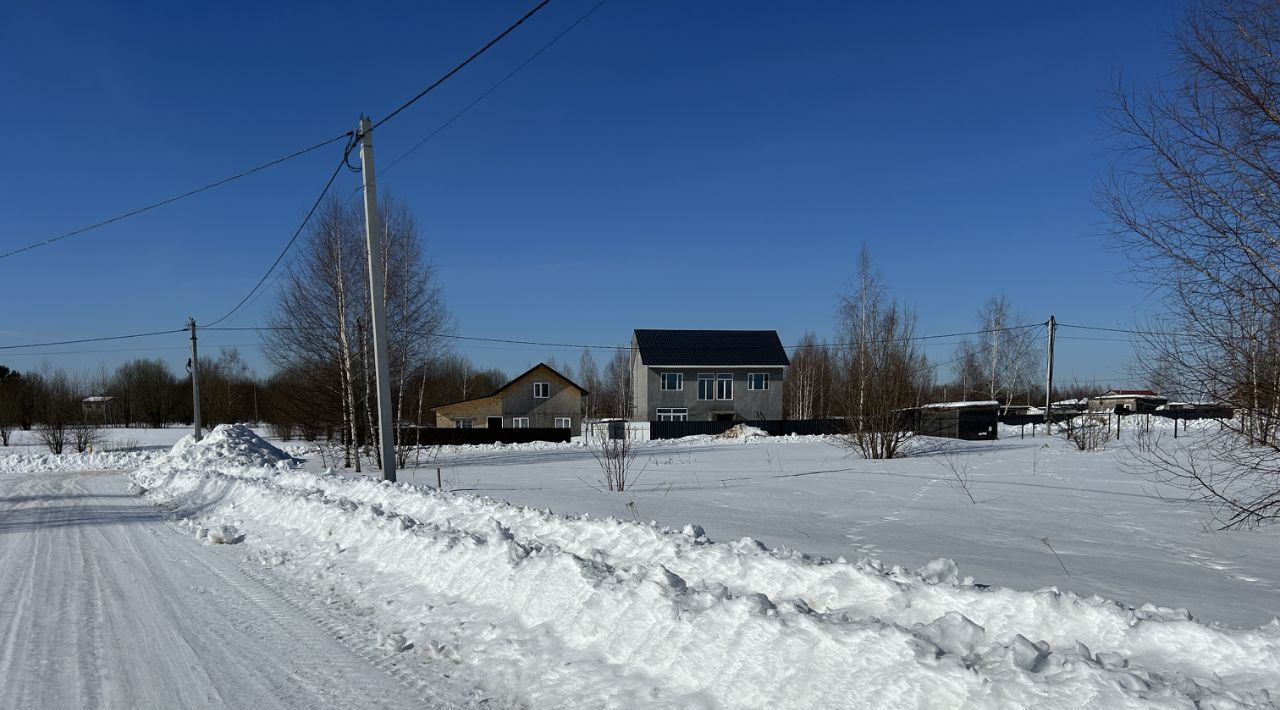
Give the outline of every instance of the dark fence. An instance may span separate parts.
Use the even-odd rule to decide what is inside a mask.
[[[781,436],[793,434],[806,435],[838,434],[847,432],[846,421],[839,419],[822,419],[818,420],[750,420],[728,421],[650,421],[650,439],[672,439],[695,435],[719,435],[740,424],[761,429],[771,436]]]
[[[526,443],[538,441],[553,442],[569,442],[573,430],[566,428],[407,428],[402,431],[404,441],[421,445],[470,445],[504,443]]]
[[[1153,413],[1157,416],[1178,420],[1221,419],[1234,419],[1234,408],[1227,406],[1201,406],[1189,409],[1161,410]]]

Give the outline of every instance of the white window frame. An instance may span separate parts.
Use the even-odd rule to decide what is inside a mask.
[[[544,399],[550,397],[549,382],[533,382],[534,390],[534,399]]]
[[[458,419],[454,420],[454,428],[459,429],[469,429],[473,428],[473,420],[469,418],[465,418],[463,419]]]
[[[671,407],[669,408],[657,408],[656,413],[656,417],[657,421],[688,421],[688,408],[680,407]]]
[[[679,372],[666,372],[664,373],[660,373],[661,385],[661,389],[664,391],[683,391],[683,373]],[[667,380],[668,376],[676,378],[676,387],[667,387]]]
[[[766,373],[748,373],[747,378],[748,386],[748,390],[757,391],[768,390],[769,388],[770,380],[769,373],[765,372]],[[763,386],[759,387],[755,387],[755,378],[762,377],[763,378],[762,382]]]
[[[699,385],[698,396],[698,401],[714,401],[716,392],[715,377],[715,373],[698,373],[697,377]],[[710,396],[703,397],[703,382],[709,382],[706,393]]]
[[[530,421],[529,417],[513,417],[512,420],[511,428],[530,428]]]
[[[716,376],[716,400],[721,401],[733,401],[733,377],[732,373],[718,373]]]
[[[554,428],[563,428],[568,429],[572,428],[572,417],[554,417]]]

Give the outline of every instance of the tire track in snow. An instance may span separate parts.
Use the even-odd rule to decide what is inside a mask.
[[[43,538],[28,531],[10,531],[6,546],[11,554],[6,556],[4,569],[22,569],[20,575],[12,577],[12,582],[0,590],[0,617],[8,619],[3,648],[0,655],[0,699],[2,703],[10,679],[18,677],[31,677],[38,671],[34,654],[26,653],[18,655],[18,642],[32,635],[30,625],[32,603],[35,598],[36,572],[38,564],[46,562],[42,557]],[[30,499],[43,488],[38,480],[30,483],[22,481],[14,491],[23,495],[13,497],[21,500],[9,512],[9,517],[13,518],[13,513],[34,506]],[[24,708],[33,706],[32,687],[29,683],[22,686],[13,707]],[[21,671],[14,671],[17,664],[21,664]],[[11,575],[0,575],[1,580]],[[19,564],[25,558],[25,564]]]
[[[206,569],[236,596],[247,602],[279,628],[292,631],[302,645],[301,656],[315,660],[315,665],[332,668],[343,668],[348,660],[333,652],[334,645],[385,673],[387,677],[415,696],[417,701],[427,707],[462,707],[455,701],[446,699],[431,689],[434,683],[453,684],[446,678],[411,673],[387,661],[373,643],[360,643],[354,640],[362,636],[367,639],[372,636],[372,630],[344,624],[340,626],[332,616],[323,615],[284,590],[279,583],[250,568],[252,562],[241,559],[237,564],[243,579],[238,579],[211,565]],[[375,697],[380,693],[377,684],[363,678],[356,683],[344,684],[344,689],[365,697]],[[280,604],[310,622],[309,626],[290,625],[279,613]],[[190,535],[190,531],[170,522],[169,527],[178,535]]]
[[[390,653],[379,648],[371,640],[377,632],[371,625],[351,623],[341,616],[323,613],[317,606],[316,599],[304,599],[295,591],[287,589],[273,573],[254,569],[252,560],[242,563],[241,570],[261,588],[269,592],[278,600],[326,631],[330,637],[339,641],[353,653],[363,657],[372,665],[391,675],[407,689],[433,703],[455,702],[446,700],[433,690],[434,684],[458,685],[457,681],[418,662],[411,648],[399,653]],[[488,707],[482,704],[467,703],[464,707]],[[362,644],[356,640],[363,637],[368,640]]]

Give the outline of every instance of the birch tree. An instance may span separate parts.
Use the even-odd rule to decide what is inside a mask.
[[[1165,308],[1140,334],[1147,360],[1157,370],[1149,374],[1181,392],[1217,399],[1234,407],[1238,415],[1204,446],[1179,452],[1158,451],[1146,458],[1149,473],[1185,488],[1192,499],[1214,506],[1224,527],[1240,527],[1280,518],[1280,263],[1280,75],[1280,4],[1271,0],[1226,0],[1192,5],[1173,35],[1177,72],[1162,86],[1145,92],[1122,87],[1115,92],[1109,116],[1117,137],[1117,162],[1100,198],[1115,223],[1114,243],[1132,259],[1134,279],[1151,288]]]
[[[345,466],[361,470],[361,447],[370,442],[374,431],[373,376],[370,327],[370,297],[362,208],[334,198],[323,204],[306,236],[298,257],[286,270],[264,340],[264,352],[278,370],[290,372],[289,384],[306,389],[293,395],[312,406],[289,408],[312,419],[306,425],[339,437]],[[377,261],[384,270],[384,288],[389,340],[389,368],[393,385],[393,410],[397,419],[406,419],[406,408],[412,400],[410,378],[444,352],[453,326],[431,265],[424,258],[419,230],[407,208],[387,196],[380,204],[384,233],[383,253]],[[379,447],[372,447],[375,462],[380,455]]]
[[[849,292],[841,295],[837,322],[838,344],[838,397],[848,426],[847,445],[867,458],[883,459],[896,457],[911,436],[903,410],[918,405],[921,393],[928,384],[929,365],[914,340],[915,314],[888,297],[883,276],[874,268],[869,251],[864,245],[859,255],[856,276]]]

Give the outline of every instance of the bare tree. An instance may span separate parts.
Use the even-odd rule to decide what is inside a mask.
[[[639,452],[639,444],[628,436],[617,439],[602,436],[592,448],[592,453],[602,472],[602,485],[610,492],[623,492],[629,489],[643,473],[645,466],[637,470],[634,465]]]
[[[929,367],[914,340],[915,316],[910,310],[889,299],[883,277],[874,269],[868,249],[864,246],[859,255],[856,277],[850,292],[842,295],[838,319],[838,397],[848,426],[847,445],[867,458],[892,458],[899,454],[903,445],[912,436],[904,410],[919,404],[920,393],[928,384]]]
[[[83,394],[77,382],[62,369],[43,374],[31,374],[26,377],[31,381],[39,403],[36,428],[37,439],[54,454],[62,454],[72,441],[72,430],[82,417],[81,401]]]
[[[4,366],[0,366],[0,441],[5,447],[9,446],[12,431],[21,424],[21,400],[22,392],[25,382],[21,374]]]
[[[787,419],[802,420],[825,418],[829,416],[831,388],[835,368],[830,347],[824,342],[820,343],[814,333],[807,331],[793,349],[790,360],[791,364],[784,382],[785,387],[783,408]]]
[[[598,388],[600,392],[597,401],[600,415],[607,417],[627,418],[631,417],[630,404],[631,400],[630,385],[630,351],[626,348],[618,348],[607,363]]]
[[[361,469],[361,450],[374,436],[368,273],[362,215],[357,208],[334,198],[323,206],[307,235],[301,252],[284,277],[264,343],[265,355],[280,370],[292,373],[287,386],[310,390],[304,395],[296,392],[292,398],[309,406],[292,406],[294,423],[340,438],[345,466]],[[398,422],[421,416],[429,370],[426,365],[444,354],[446,339],[453,327],[432,268],[423,255],[420,232],[408,210],[388,196],[381,203],[384,230],[384,289],[389,335],[390,367],[395,415]],[[372,447],[375,459],[380,455],[379,447]],[[296,422],[299,415],[311,421]]]
[[[578,368],[579,378],[579,384],[588,391],[588,395],[583,398],[584,416],[589,419],[594,419],[599,417],[599,404],[600,374],[594,358],[591,353],[590,349],[584,349],[580,357]]]
[[[1035,346],[1035,332],[1023,324],[1021,316],[1015,313],[1007,297],[1001,295],[989,299],[978,312],[978,320],[981,332],[977,341],[964,340],[956,349],[956,371],[961,383],[962,397],[966,399],[971,396],[998,401],[1008,405],[1015,393],[1026,391],[1032,384],[1039,366],[1039,356]]]
[[[1186,487],[1192,497],[1216,501],[1227,526],[1247,526],[1280,516],[1280,317],[1280,113],[1280,4],[1270,0],[1227,0],[1192,7],[1174,34],[1180,71],[1166,89],[1146,92],[1117,89],[1110,115],[1121,149],[1114,172],[1100,195],[1114,221],[1117,245],[1132,257],[1136,277],[1162,296],[1167,310],[1142,330],[1152,378],[1184,397],[1212,398],[1234,406],[1238,416],[1189,463],[1170,453],[1147,458],[1152,474]]]
[[[138,425],[160,428],[179,420],[180,383],[162,360],[135,359],[119,366],[115,371],[107,388],[107,393],[120,403],[119,410],[127,426]]]

